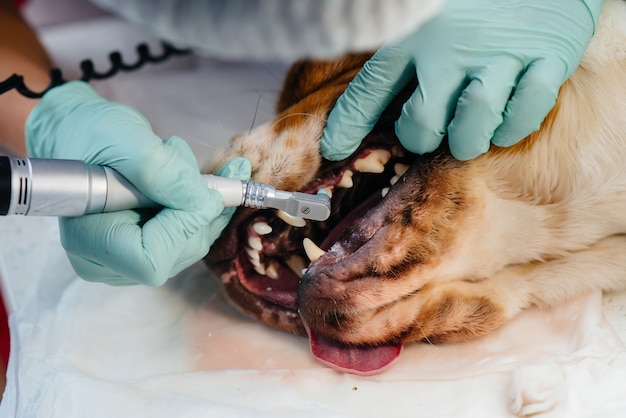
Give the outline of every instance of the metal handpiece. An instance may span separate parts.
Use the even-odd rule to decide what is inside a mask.
[[[159,207],[139,191],[119,173],[107,167],[88,165],[81,161],[17,158],[2,156],[0,160],[0,215],[80,216],[86,214],[152,207]],[[330,215],[330,198],[326,195],[311,195],[302,193],[281,191],[265,184],[211,175],[203,175],[208,187],[217,190],[224,198],[225,206],[243,206],[262,209],[271,208],[282,210],[290,215],[318,221],[326,220]]]

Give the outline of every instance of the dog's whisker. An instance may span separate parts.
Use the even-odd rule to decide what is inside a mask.
[[[434,345],[430,340],[424,331],[421,325],[418,325],[419,330],[422,332],[423,337],[422,339],[426,341],[429,345],[434,346]]]
[[[343,330],[340,319],[339,318],[337,313],[337,309],[333,309],[333,314],[335,319],[335,323],[336,323],[339,330],[339,331],[343,332]],[[334,299],[332,299],[333,304],[336,306],[337,306],[337,301]]]
[[[272,120],[272,125],[275,125],[284,120],[287,118],[295,116],[308,116],[314,118],[316,118],[326,123],[327,119],[324,117],[310,113],[304,112],[300,112],[298,113],[292,113],[285,115],[284,116],[273,121]]]
[[[263,96],[262,92],[261,94],[258,95],[258,96],[252,121],[248,131],[248,133],[249,135],[254,127],[258,113],[260,102]]]

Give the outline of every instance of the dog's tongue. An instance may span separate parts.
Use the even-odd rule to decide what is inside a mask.
[[[344,372],[361,375],[371,375],[380,373],[392,365],[399,357],[403,348],[402,344],[392,345],[370,346],[353,346],[337,342],[318,335],[311,331],[305,322],[305,327],[309,336],[310,345],[312,354],[321,362],[326,365],[339,371]]]

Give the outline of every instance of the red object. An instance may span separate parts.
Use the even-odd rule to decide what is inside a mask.
[[[0,294],[0,364],[6,368],[8,361],[10,349],[10,336],[8,324],[8,320],[7,311],[4,305],[3,299]]]

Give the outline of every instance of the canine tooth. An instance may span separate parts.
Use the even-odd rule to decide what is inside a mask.
[[[306,237],[303,241],[303,245],[305,252],[310,260],[314,262],[320,257],[326,253],[326,252],[317,246],[313,241]]]
[[[400,163],[396,163],[395,165],[394,163],[394,170],[396,175],[400,176],[404,174],[409,168],[409,165],[404,164]]]
[[[305,260],[301,257],[296,255],[291,256],[285,260],[285,262],[290,269],[300,277],[304,274],[301,271],[306,270],[307,264]]]
[[[260,237],[255,236],[251,236],[248,240],[248,245],[252,248],[258,251],[261,251],[263,247]]]
[[[257,234],[262,235],[266,235],[272,232],[272,227],[268,224],[265,222],[257,222],[253,224],[252,228]]]
[[[368,155],[355,161],[354,167],[357,171],[371,173],[381,173],[385,170],[385,165],[391,157],[391,152],[387,150],[381,149],[374,150]]]
[[[337,185],[337,187],[346,188],[351,188],[353,185],[353,179],[352,181],[353,172],[350,170],[345,170],[343,174],[341,179]]]
[[[395,183],[399,180],[400,176],[397,175],[393,176],[390,180],[390,184],[392,185],[397,184]]]
[[[325,187],[324,189],[329,197],[330,198],[332,198],[333,193],[334,189],[334,187],[332,186],[327,186],[329,187]]]
[[[306,221],[302,218],[293,216],[281,210],[278,210],[277,213],[278,217],[288,224],[295,227],[303,227],[306,225]]]
[[[278,279],[279,275],[276,266],[273,264],[271,264],[267,266],[266,271],[266,275],[272,279]]]
[[[383,198],[386,196],[390,189],[389,187],[386,187],[382,189],[382,193],[381,194]]]

